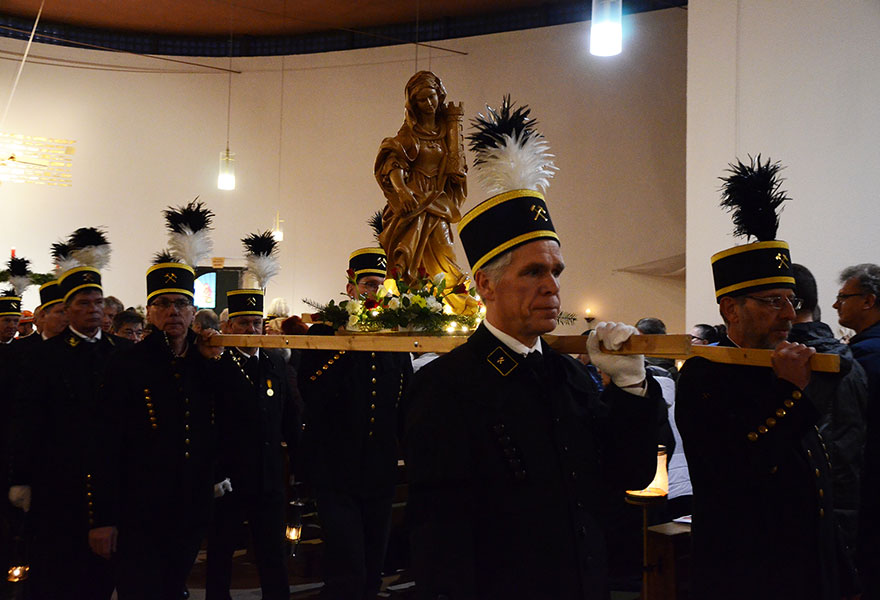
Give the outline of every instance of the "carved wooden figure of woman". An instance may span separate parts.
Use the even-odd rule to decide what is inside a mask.
[[[431,275],[445,272],[448,287],[464,282],[466,277],[456,263],[451,226],[461,219],[460,208],[467,194],[462,125],[463,111],[460,105],[446,104],[446,91],[440,79],[430,71],[420,71],[411,77],[406,86],[406,110],[405,119],[396,136],[384,139],[375,162],[374,173],[387,201],[382,218],[384,228],[378,240],[387,253],[389,270],[395,266],[406,281],[413,279],[421,266]],[[462,298],[460,306],[453,305],[457,312],[462,312],[465,304]]]

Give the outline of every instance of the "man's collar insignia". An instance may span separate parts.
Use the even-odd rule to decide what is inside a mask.
[[[81,341],[76,335],[70,334],[67,339],[67,343],[72,347],[76,347],[80,342]]]
[[[509,352],[505,350],[503,346],[497,346],[487,357],[488,362],[503,376],[509,375],[519,364]]]

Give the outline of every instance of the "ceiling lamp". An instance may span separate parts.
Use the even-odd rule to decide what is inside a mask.
[[[271,231],[271,235],[276,242],[282,242],[284,238],[284,234],[283,229],[281,224],[285,221],[280,219],[280,212],[276,211],[276,215],[273,227]]]
[[[230,28],[229,51],[228,86],[227,109],[227,125],[226,146],[225,150],[220,152],[220,161],[217,185],[218,189],[223,190],[235,190],[234,153],[230,152],[229,145],[229,139],[231,115],[231,94],[232,72],[232,55],[233,45],[231,18],[231,4],[230,6]]]
[[[592,0],[592,6],[590,36],[590,54],[597,56],[612,56],[620,54],[622,49],[622,0]]]

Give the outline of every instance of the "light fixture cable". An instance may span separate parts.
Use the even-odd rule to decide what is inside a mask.
[[[7,115],[11,105],[21,74],[29,53],[32,44],[45,2],[45,0],[42,1],[39,9],[23,55],[5,108],[0,122],[0,132],[4,127]]]

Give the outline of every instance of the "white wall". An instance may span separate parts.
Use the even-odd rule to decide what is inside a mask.
[[[759,153],[784,163],[785,188],[792,199],[782,213],[779,238],[790,242],[793,261],[806,265],[817,277],[823,319],[834,327],[838,318],[831,306],[838,289],[837,276],[842,267],[862,262],[880,262],[876,179],[880,156],[880,35],[880,4],[875,0],[768,2],[764,0],[691,0],[689,7],[688,41],[687,226],[687,324],[721,322],[714,299],[709,255],[733,245],[731,218],[718,207],[718,178],[730,161]]]
[[[0,186],[3,220],[0,250],[13,246],[42,272],[50,270],[49,244],[81,225],[107,225],[114,252],[111,268],[105,275],[105,289],[130,305],[144,301],[144,274],[152,254],[165,244],[161,208],[200,196],[216,212],[215,255],[240,258],[240,237],[270,225],[277,209],[285,220],[281,275],[270,286],[266,297],[288,297],[295,312],[306,310],[302,297],[325,301],[342,291],[348,252],[373,241],[365,220],[385,202],[371,171],[380,140],[395,133],[403,118],[403,86],[415,68],[413,47],[396,47],[285,58],[283,125],[280,112],[281,58],[234,59],[232,99],[231,150],[237,154],[238,189],[221,193],[215,186],[219,152],[225,147],[227,76],[201,68],[136,57],[34,45],[5,127],[10,132],[76,139],[73,188],[7,184]],[[488,103],[497,105],[505,93],[530,106],[557,157],[560,170],[548,193],[548,203],[561,238],[568,267],[563,280],[563,309],[579,313],[588,305],[599,318],[632,321],[647,315],[662,317],[673,331],[684,329],[684,281],[620,273],[613,270],[684,252],[686,10],[673,9],[626,17],[625,52],[619,57],[601,60],[586,53],[586,23],[446,41],[439,44],[468,53],[464,56],[420,49],[418,68],[431,68],[444,80],[451,100],[464,103],[468,121]],[[160,69],[161,73],[134,73],[39,65],[37,57],[52,55],[85,62]],[[466,211],[486,197],[472,177]],[[13,81],[15,62],[0,64],[0,81]],[[25,43],[3,39],[0,50],[21,51]],[[186,59],[193,62],[226,66],[226,60]],[[584,321],[564,332],[583,330]],[[279,130],[282,137],[279,179]],[[459,263],[467,265],[459,245]]]

